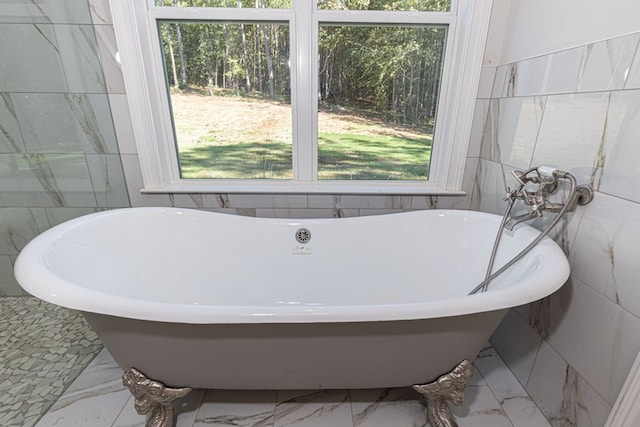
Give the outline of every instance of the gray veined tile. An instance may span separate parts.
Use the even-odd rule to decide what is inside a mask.
[[[27,151],[33,153],[47,153],[78,152],[104,154],[109,153],[117,153],[117,146],[107,96],[103,94],[13,94],[12,96]]]
[[[426,406],[422,403],[420,395],[410,388],[397,388],[393,389],[383,389],[351,390],[351,403],[353,414],[353,427],[382,427],[386,426],[405,427],[421,426],[425,424],[427,419]]]
[[[0,153],[17,153],[25,151],[25,147],[20,130],[17,116],[13,102],[9,93],[0,93]]]
[[[13,255],[18,254],[27,243],[39,234],[45,229],[45,225],[42,225],[34,213],[38,209],[20,208],[0,208],[0,254],[9,255]]]
[[[98,207],[107,208],[128,207],[130,204],[121,161],[119,156],[115,155],[88,155],[86,157],[90,175]]]
[[[2,24],[0,28],[0,56],[1,60],[0,65],[0,92],[66,92],[68,88],[56,37],[52,25],[46,24]],[[16,48],[16,46],[28,46],[29,54],[25,54],[24,50]],[[43,70],[48,70],[44,74]]]
[[[23,23],[46,23],[69,24],[87,24],[91,23],[91,18],[87,4],[85,0],[78,1],[74,0],[12,0],[8,1],[0,2],[0,22]]]
[[[349,427],[353,424],[348,392],[344,390],[320,390],[318,391],[282,391],[278,393],[278,403],[276,407],[276,413],[274,427],[294,426],[299,427],[321,427],[326,426]]]
[[[610,403],[614,402],[621,389],[627,374],[640,348],[640,320],[577,279],[573,277],[569,284],[552,296],[552,331],[549,342],[589,383],[592,387]],[[593,340],[594,335],[602,338]]]
[[[637,33],[600,42],[588,45],[584,48],[579,75],[578,92],[593,91],[616,90],[624,88],[628,73],[640,38],[640,34]]]
[[[106,24],[112,24],[112,18],[109,6],[109,0],[89,0],[89,7],[92,19],[93,25]]]
[[[101,58],[107,92],[111,94],[125,94],[125,89],[123,75],[118,56],[118,49],[113,26],[109,25],[96,25],[94,27]]]
[[[468,386],[465,390],[465,399],[462,406],[451,408],[453,414],[456,418],[460,427],[514,427],[504,412],[488,386]]]
[[[637,142],[637,136],[640,131],[640,90],[628,90],[611,93],[610,104],[607,124],[606,143],[598,153],[598,161],[601,166],[601,177],[597,183],[596,189],[605,193],[637,202],[640,202],[640,174],[638,168],[640,161],[640,146]]]
[[[0,173],[0,202],[7,206],[67,207],[96,207],[96,200],[84,154],[67,153],[51,154],[0,154],[0,164],[5,165],[5,174]]]
[[[0,255],[0,297],[13,296],[25,296],[26,294],[18,284],[13,274],[13,264],[10,256],[6,255]]]
[[[528,323],[524,320],[512,309],[507,314],[501,323],[491,337],[491,342],[498,353],[521,384],[526,385],[529,379],[541,341],[540,337],[531,327]]]
[[[498,355],[492,348],[488,351],[480,354],[474,363],[476,367],[482,374],[505,413],[516,427],[540,427],[549,426],[548,422],[544,416],[530,398],[525,390]]]
[[[574,174],[579,183],[588,183],[594,180],[594,175],[600,166],[597,160],[599,151],[604,150],[610,142],[607,137],[608,121],[610,106],[610,92],[597,92],[566,95],[549,96],[546,101],[544,116],[541,123],[533,157],[532,164],[557,167],[570,172]]]
[[[554,427],[570,425],[590,427],[603,426],[612,407],[569,365],[562,358],[549,344],[543,342],[537,357],[527,390],[532,398]]]
[[[271,427],[274,423],[277,391],[249,391],[227,390],[207,390],[195,420],[194,427],[219,426]]]
[[[482,138],[481,157],[485,159],[523,169],[529,168],[544,109],[546,97],[519,97],[517,98],[507,98],[492,100],[489,108],[488,115]]]
[[[55,25],[54,28],[60,53],[70,92],[79,93],[106,93],[103,73],[100,62],[100,56],[94,32],[93,26],[89,25]]]

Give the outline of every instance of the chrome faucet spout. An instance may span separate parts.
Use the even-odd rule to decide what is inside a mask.
[[[524,214],[509,218],[504,227],[509,231],[513,231],[516,225],[520,224],[520,223],[535,219],[543,215],[539,210],[532,210],[529,212]]]

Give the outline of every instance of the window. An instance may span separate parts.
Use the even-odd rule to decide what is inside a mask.
[[[128,2],[112,0],[111,4],[145,187],[143,191],[384,193],[423,194],[459,192],[491,0],[135,0]]]

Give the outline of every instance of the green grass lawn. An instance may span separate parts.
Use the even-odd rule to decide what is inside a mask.
[[[420,139],[399,137],[386,135],[365,135],[334,133],[321,133],[319,137],[318,158],[318,180],[427,180],[431,150],[431,138]],[[272,141],[264,142],[248,142],[217,144],[202,144],[181,149],[180,160],[183,178],[262,179],[292,179],[292,153],[290,144]]]

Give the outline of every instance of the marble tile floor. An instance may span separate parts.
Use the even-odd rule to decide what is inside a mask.
[[[32,427],[74,380],[95,357],[103,346],[79,313],[46,303],[33,297],[2,297],[0,301],[0,427]]]
[[[271,391],[196,390],[175,404],[178,427],[233,426],[278,427],[401,427],[428,426],[425,409],[418,395],[409,388],[352,390]],[[122,370],[115,364],[107,351],[103,350],[40,420],[35,427],[71,427],[75,426],[108,427],[144,427],[146,417],[136,414],[131,396],[121,383]],[[461,427],[549,427],[550,425],[500,358],[491,347],[486,347],[475,362],[475,373],[467,389],[464,405],[453,410]]]

